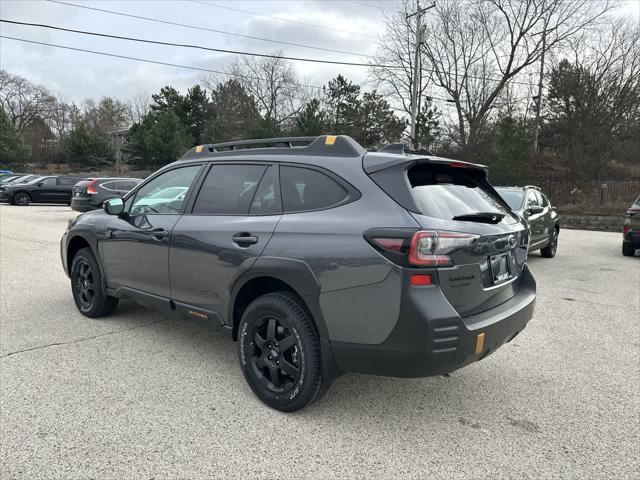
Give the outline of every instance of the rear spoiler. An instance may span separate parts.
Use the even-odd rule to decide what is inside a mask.
[[[428,164],[463,169],[473,176],[477,182],[493,194],[496,200],[509,209],[508,205],[495,190],[488,180],[488,166],[433,156],[423,157],[412,155],[397,155],[378,153],[367,153],[363,159],[363,167],[365,171],[375,183],[399,204],[409,211],[420,214],[420,210],[414,201],[406,172],[412,167],[421,164]]]
[[[486,174],[489,168],[484,165],[471,163],[442,157],[432,156],[422,156],[410,154],[391,154],[383,152],[366,153],[363,159],[363,168],[367,174],[373,173],[392,167],[403,165],[407,168],[419,163],[423,163],[434,164],[459,168],[466,168],[484,170]]]

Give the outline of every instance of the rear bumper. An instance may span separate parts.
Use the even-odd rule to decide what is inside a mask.
[[[623,235],[623,242],[625,243],[632,244],[634,248],[640,248],[640,231],[629,231],[628,233]]]
[[[424,377],[447,373],[484,358],[512,339],[522,331],[533,316],[536,287],[535,281],[526,265],[518,281],[518,293],[509,300],[485,312],[462,318],[456,313],[437,286],[423,287],[411,287],[408,283],[408,274],[404,280],[403,296],[399,320],[394,330],[384,342],[375,345],[335,342],[331,344],[336,365],[340,371],[400,377]]]
[[[71,209],[75,211],[81,212],[85,212],[98,209],[101,207],[97,204],[92,197],[72,197],[71,202]]]

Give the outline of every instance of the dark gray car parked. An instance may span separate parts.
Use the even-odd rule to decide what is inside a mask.
[[[79,311],[90,318],[107,315],[115,309],[120,298],[130,298],[198,321],[237,340],[240,366],[249,386],[262,401],[279,410],[294,411],[319,398],[341,371],[407,377],[445,374],[487,356],[520,333],[533,315],[536,284],[527,266],[528,232],[524,221],[514,214],[488,182],[486,167],[432,156],[382,152],[369,153],[348,136],[323,136],[246,141],[194,147],[178,161],[161,169],[124,197],[107,200],[104,211],[87,212],[72,220],[61,241],[62,265],[71,279],[72,294]]]
[[[557,251],[560,228],[560,218],[555,208],[551,204],[548,198],[539,187],[529,185],[524,187],[495,187],[498,192],[510,206],[512,210],[527,221],[530,231],[530,237],[529,252],[540,250],[542,257],[553,258]]]
[[[26,206],[33,202],[38,203],[47,203],[70,204],[73,185],[82,179],[82,177],[66,176],[43,176],[27,183],[13,184],[6,186],[6,197],[7,201],[14,205],[22,206]]]
[[[99,178],[83,180],[75,184],[72,191],[71,208],[75,211],[84,212],[101,208],[104,201],[115,197],[121,197],[140,183],[143,179],[105,177],[107,178]]]

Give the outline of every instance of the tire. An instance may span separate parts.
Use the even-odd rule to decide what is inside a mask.
[[[330,382],[326,379],[322,369],[320,342],[319,336],[311,319],[297,296],[289,292],[275,292],[258,297],[247,307],[240,321],[238,337],[238,345],[240,365],[245,379],[256,396],[270,407],[285,412],[291,412],[301,409],[321,397],[328,388]]]
[[[89,248],[82,248],[76,254],[73,259],[70,273],[72,290],[74,300],[79,311],[84,315],[91,318],[95,318],[109,315],[114,311],[117,306],[118,302],[117,298],[106,295],[103,288],[104,282],[98,263],[91,249]]]
[[[541,256],[547,258],[554,258],[557,250],[558,237],[559,235],[559,229],[556,227],[554,227],[550,235],[548,245],[540,250]]]
[[[11,200],[12,205],[24,206],[28,206],[31,202],[31,198],[28,192],[16,192],[13,196]]]
[[[635,252],[634,245],[631,243],[627,242],[623,242],[622,247],[622,252],[623,256],[634,256]]]

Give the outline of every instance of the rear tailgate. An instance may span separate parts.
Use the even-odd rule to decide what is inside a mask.
[[[78,181],[73,187],[72,192],[72,197],[89,197],[90,195],[87,191],[88,185],[92,182],[89,180]]]
[[[473,315],[489,309],[512,298],[519,289],[519,278],[527,259],[528,235],[524,223],[516,216],[488,182],[485,169],[481,166],[439,159],[403,157],[404,161],[397,162],[391,166],[369,173],[372,179],[393,198],[406,208],[424,230],[433,231],[444,237],[461,233],[477,235],[477,240],[472,245],[457,249],[450,254],[453,266],[441,266],[437,268],[440,287],[448,300],[461,316]]]

